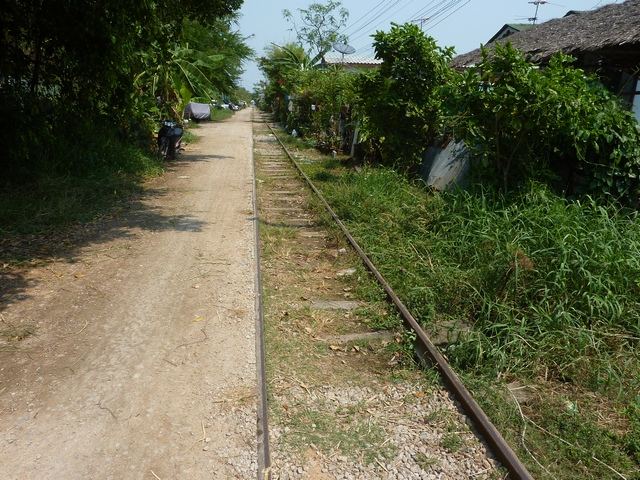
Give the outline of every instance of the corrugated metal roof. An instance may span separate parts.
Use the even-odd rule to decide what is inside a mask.
[[[378,65],[382,64],[382,60],[371,57],[360,56],[356,55],[345,55],[343,60],[342,55],[338,56],[328,55],[325,58],[325,62],[330,65],[344,64],[347,65]]]

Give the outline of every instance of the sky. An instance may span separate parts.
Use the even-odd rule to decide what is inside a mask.
[[[527,0],[342,0],[342,5],[351,13],[343,32],[349,36],[349,43],[358,50],[354,55],[373,57],[370,35],[379,30],[388,30],[391,22],[400,23],[420,18],[431,17],[423,21],[424,32],[434,37],[440,46],[453,46],[458,54],[473,50],[489,39],[506,23],[528,23],[528,19],[534,16],[536,7]],[[257,56],[263,55],[265,47],[272,43],[281,44],[296,40],[295,35],[281,13],[283,9],[288,9],[297,14],[296,9],[307,8],[313,1],[326,4],[326,0],[245,0],[240,13],[239,27],[242,34],[248,37],[247,43],[255,50]],[[562,16],[569,10],[586,10],[612,3],[621,3],[613,0],[555,0],[539,6],[538,23]],[[261,77],[255,61],[245,63],[245,71],[240,84],[251,91]]]

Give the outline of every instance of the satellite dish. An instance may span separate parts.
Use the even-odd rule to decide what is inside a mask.
[[[353,54],[356,50],[355,48],[347,44],[337,42],[332,45],[334,49],[335,50],[343,55],[348,54]]]

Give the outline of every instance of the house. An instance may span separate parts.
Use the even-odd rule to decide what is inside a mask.
[[[564,17],[551,20],[510,35],[505,39],[496,39],[493,43],[510,43],[516,48],[525,53],[529,60],[535,63],[544,64],[557,52],[563,52],[576,58],[576,65],[588,71],[597,73],[605,85],[618,94],[632,107],[636,115],[640,120],[640,85],[638,81],[640,62],[640,0],[628,0],[622,3],[607,5],[592,11],[573,11]],[[454,57],[452,64],[453,68],[463,69],[477,63],[481,58],[481,49]],[[491,43],[486,48],[491,49]]]
[[[326,55],[321,64],[321,66],[325,67],[342,65],[346,70],[352,71],[367,70],[378,68],[382,64],[382,60],[374,58],[354,55]]]
[[[492,38],[488,40],[487,44],[491,43],[497,40],[500,40],[519,32],[527,30],[535,26],[536,25],[531,24],[514,23],[510,24],[505,24]]]

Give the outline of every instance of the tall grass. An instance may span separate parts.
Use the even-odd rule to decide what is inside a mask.
[[[612,206],[603,206],[590,199],[571,202],[555,195],[541,185],[532,184],[522,193],[508,197],[493,191],[441,193],[430,194],[392,171],[371,169],[345,178],[338,186],[329,188],[332,201],[395,286],[424,322],[429,323],[443,318],[460,319],[473,327],[473,333],[450,349],[454,360],[461,367],[488,369],[503,373],[513,371],[536,374],[543,370],[565,380],[577,376],[599,386],[611,376],[623,373],[614,365],[617,357],[635,347],[640,337],[640,225],[635,212],[620,211]]]
[[[336,210],[413,313],[427,327],[467,324],[469,331],[444,349],[450,361],[467,378],[476,379],[475,391],[515,444],[520,442],[521,419],[509,395],[495,394],[496,379],[536,384],[557,394],[530,403],[528,412],[543,426],[581,446],[577,450],[530,427],[530,445],[560,478],[608,478],[611,471],[591,459],[597,455],[626,472],[640,471],[637,411],[640,378],[640,226],[636,212],[600,204],[589,198],[572,202],[533,182],[518,193],[505,194],[481,189],[443,193],[432,192],[390,169],[370,168],[348,173],[330,160],[306,167]],[[602,426],[602,413],[591,409],[602,404],[625,419],[616,427]],[[565,395],[579,391],[592,393],[575,402]],[[569,475],[578,457],[581,465],[577,477]],[[531,468],[543,478],[548,476],[535,462]]]

